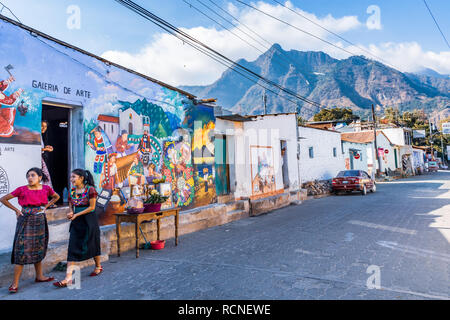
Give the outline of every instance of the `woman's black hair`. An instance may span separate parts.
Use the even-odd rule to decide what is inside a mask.
[[[49,181],[48,177],[43,173],[42,169],[36,167],[32,167],[34,168],[31,168],[27,171],[26,176],[27,176],[29,172],[33,171],[34,172],[40,177],[42,177],[42,182],[46,182]]]
[[[89,170],[80,169],[76,169],[71,172],[79,176],[83,177],[83,183],[88,186],[92,186],[95,187],[95,184],[94,179],[92,175]]]

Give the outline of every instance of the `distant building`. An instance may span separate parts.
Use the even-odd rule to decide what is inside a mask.
[[[379,168],[381,172],[389,173],[389,171],[396,171],[401,165],[399,158],[399,147],[393,144],[383,132],[379,130],[377,132],[377,143],[378,151],[375,150],[374,138],[374,134],[372,130],[368,131],[352,132],[342,133],[341,138],[343,142],[347,142],[366,145],[367,165],[367,170],[369,174],[373,176],[378,168],[378,163],[375,152],[377,152],[379,157],[381,158],[381,168]],[[351,163],[352,160],[351,152],[347,155]]]
[[[303,183],[316,180],[327,180],[333,178],[339,171],[344,170],[344,159],[341,146],[341,135],[338,131],[310,127],[308,126],[298,126],[299,138],[299,163],[298,161],[301,182]]]
[[[399,149],[402,173],[405,175],[414,175],[413,160],[413,153],[412,144],[413,134],[412,129],[399,127],[400,128],[392,128],[382,129],[383,133],[388,137],[391,142],[399,147]]]

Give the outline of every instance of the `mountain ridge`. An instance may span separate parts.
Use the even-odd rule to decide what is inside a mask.
[[[380,111],[385,107],[397,107],[402,111],[417,108],[423,109],[427,112],[438,112],[450,107],[450,76],[440,74],[430,69],[425,69],[419,73],[404,73],[385,65],[380,62],[361,56],[354,56],[344,59],[336,59],[321,51],[311,51],[283,50],[279,44],[274,44],[270,49],[252,61],[241,59],[236,62],[270,80],[326,107],[349,107],[358,114],[364,116],[368,114],[372,104]],[[260,114],[264,113],[263,94],[267,93],[267,113],[295,112],[300,107],[300,114],[304,117],[309,118],[320,109],[301,102],[296,104],[273,94],[251,81],[228,69],[222,73],[221,77],[211,84],[204,86],[181,86],[181,89],[188,91],[201,98],[217,98],[220,105],[232,111],[243,114]],[[296,100],[277,89],[270,88],[284,97]]]

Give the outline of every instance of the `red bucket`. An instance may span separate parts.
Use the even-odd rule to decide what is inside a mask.
[[[165,244],[165,240],[155,240],[157,241],[152,241],[151,244],[152,249],[157,250],[163,249]]]

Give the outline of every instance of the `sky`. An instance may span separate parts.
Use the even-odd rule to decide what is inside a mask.
[[[113,0],[0,0],[6,6],[26,25],[107,59],[172,85],[209,85],[219,78],[225,67],[196,51],[143,18]],[[300,16],[270,0],[255,1],[241,0],[255,7],[352,53],[379,60],[405,72],[418,72],[427,67],[442,74],[450,74],[450,49],[440,33],[422,0],[277,0],[293,10],[353,43],[356,47],[349,44]],[[350,54],[260,13],[234,0],[168,0],[164,1],[134,0],[138,4],[234,60],[243,58],[251,62],[268,49],[268,43],[259,40],[259,44],[240,31],[244,30],[258,40],[245,26],[270,43],[279,43],[284,50],[323,51],[335,58],[346,59]],[[446,38],[450,42],[450,0],[426,0]],[[239,29],[217,16],[204,5],[214,9],[218,13],[229,20],[214,4],[239,19],[234,22]],[[13,16],[4,8],[1,13],[11,18]],[[230,32],[208,17],[212,18],[229,28]],[[252,46],[238,38],[236,34],[250,42]],[[196,11],[193,7],[200,9],[206,16]]]

